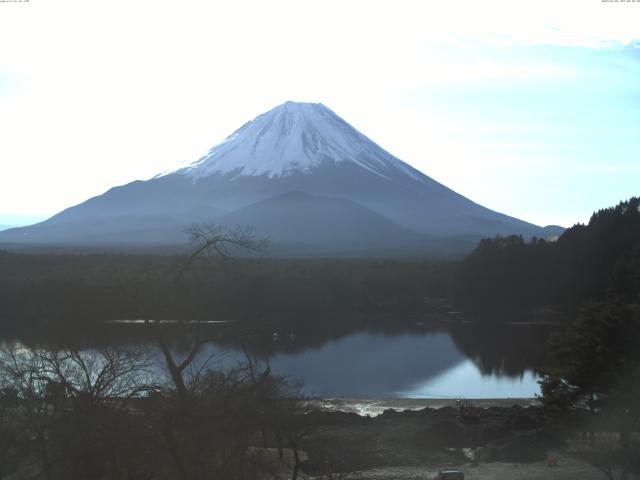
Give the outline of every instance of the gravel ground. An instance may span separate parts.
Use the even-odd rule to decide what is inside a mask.
[[[560,455],[558,465],[553,467],[548,466],[545,462],[529,464],[497,463],[485,463],[477,465],[464,465],[460,467],[465,474],[465,480],[582,480],[605,480],[606,476],[600,471],[584,462]],[[362,480],[429,480],[435,478],[437,470],[418,467],[386,467],[363,472]],[[635,479],[638,477],[630,476],[629,480]]]
[[[439,468],[460,468],[464,471],[466,480],[509,480],[530,479],[607,480],[606,474],[586,462],[570,456],[576,433],[570,428],[551,421],[540,407],[535,406],[535,399],[510,399],[474,400],[462,410],[455,409],[456,399],[396,399],[326,398],[316,400],[325,410],[320,423],[302,447],[309,450],[309,460],[302,466],[308,478],[318,478],[325,458],[340,471],[358,472],[362,475],[350,475],[347,479],[422,480],[434,480]],[[550,457],[557,458],[557,465],[549,466],[546,461]],[[632,475],[626,480],[640,480]],[[616,472],[613,478],[617,480],[620,472]]]

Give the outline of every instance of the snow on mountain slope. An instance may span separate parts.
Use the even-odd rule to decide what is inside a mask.
[[[545,237],[548,231],[537,226],[486,208],[448,188],[390,154],[321,104],[287,102],[259,116],[244,125],[206,155],[189,166],[145,180],[115,187],[78,205],[68,208],[40,224],[0,232],[0,243],[100,245],[113,244],[179,244],[185,241],[184,227],[195,222],[215,222],[232,226],[243,223],[252,225],[274,239],[273,248],[290,255],[289,246],[297,245],[295,255],[304,255],[304,251],[361,255],[366,251],[425,252],[446,254],[467,252],[480,237],[515,234]]]
[[[401,171],[417,179],[415,172],[406,164],[385,151],[322,104],[286,102],[247,123],[218,145],[214,147],[203,157],[186,167],[175,172],[197,180],[217,173],[221,174],[234,173],[238,176],[256,176],[265,175],[270,178],[287,176],[299,172],[310,173],[325,162],[351,162],[390,181],[389,173]]]

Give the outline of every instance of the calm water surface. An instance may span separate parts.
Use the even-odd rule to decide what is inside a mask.
[[[472,359],[457,346],[453,336],[449,332],[425,333],[387,333],[362,331],[334,340],[330,340],[318,347],[309,347],[301,351],[274,353],[269,360],[273,372],[303,383],[302,389],[305,394],[313,396],[380,397],[434,398],[530,398],[540,391],[532,367],[506,373],[505,368],[483,368],[483,359]],[[237,360],[237,352],[228,349],[227,362]],[[278,342],[293,344],[298,340],[286,337]]]
[[[544,330],[522,326],[493,328],[470,326],[426,326],[412,327],[377,328],[355,331],[328,332],[319,329],[293,332],[287,329],[277,333],[265,330],[244,337],[222,334],[221,326],[210,326],[217,337],[229,339],[222,343],[207,343],[198,356],[198,361],[203,362],[214,354],[216,359],[213,367],[228,368],[243,362],[246,357],[244,351],[269,362],[273,372],[300,384],[303,394],[320,397],[398,398],[532,398],[540,391],[533,368],[540,366],[546,335]],[[158,369],[164,368],[164,360],[146,325],[111,325],[106,340],[99,342],[104,345],[128,345],[151,352]],[[187,353],[192,343],[194,330],[167,330],[165,336],[172,339],[177,361]],[[98,345],[85,344],[81,348],[91,349]],[[242,349],[238,338],[244,338]]]

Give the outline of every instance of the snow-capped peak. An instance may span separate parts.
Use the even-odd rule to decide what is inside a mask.
[[[319,103],[301,103],[288,101],[257,117],[240,128],[198,160],[175,172],[196,180],[215,174],[233,173],[237,176],[256,176],[265,175],[271,178],[290,175],[298,172],[309,173],[324,162],[353,162],[374,173],[386,178],[390,170],[401,170],[415,178],[416,171],[384,150],[343,120],[327,107]]]

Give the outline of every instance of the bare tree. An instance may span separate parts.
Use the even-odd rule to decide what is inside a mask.
[[[3,379],[5,387],[15,391],[20,401],[20,408],[16,415],[15,420],[19,427],[35,440],[35,447],[42,471],[47,480],[52,480],[51,457],[48,439],[58,413],[57,409],[46,402],[45,398],[51,380],[42,373],[44,369],[42,359],[36,350],[28,349],[20,349],[13,345],[4,349],[0,355],[0,375]]]
[[[303,443],[317,427],[317,407],[302,396],[297,387],[289,384],[285,379],[281,379],[270,401],[263,404],[268,409],[265,413],[270,429],[273,433],[277,446],[280,460],[284,459],[284,446],[291,448],[293,457],[292,480],[296,480],[299,473],[301,461],[301,448]]]
[[[0,371],[0,478],[4,478],[7,468],[6,468],[9,450],[15,445],[17,437],[17,430],[10,420],[12,410],[18,406],[18,397],[17,392],[10,384],[9,379],[5,378]]]
[[[173,353],[167,350],[165,356],[174,372],[168,372],[168,386],[152,414],[160,424],[163,437],[177,476],[183,479],[233,478],[240,476],[239,471],[246,467],[247,459],[246,455],[251,440],[260,427],[262,418],[260,414],[263,397],[271,380],[271,370],[267,364],[250,359],[225,369],[213,368],[214,354],[198,356],[198,341],[182,361],[175,360]]]
[[[82,478],[80,463],[95,469],[100,468],[108,469],[114,463],[108,457],[120,440],[116,423],[124,416],[110,414],[122,407],[124,403],[142,390],[146,376],[147,359],[140,356],[140,352],[123,349],[111,349],[78,351],[73,349],[55,350],[14,345],[0,352],[0,375],[6,388],[13,392],[18,406],[12,412],[12,420],[25,434],[22,442],[23,458],[28,459],[35,453],[42,475],[49,480],[57,478]],[[104,441],[107,437],[111,437],[110,448],[106,448]]]
[[[198,258],[209,256],[218,258],[231,259],[236,254],[242,252],[261,252],[269,246],[269,240],[265,238],[256,238],[253,229],[248,226],[240,226],[230,229],[220,225],[203,223],[193,225],[186,230],[190,240],[190,249],[185,261],[178,271],[174,281],[178,282]]]
[[[93,406],[99,403],[120,401],[129,399],[146,390],[151,373],[150,369],[151,361],[150,357],[139,349],[130,349],[110,347],[85,351],[69,348],[57,350],[42,350],[37,353],[41,359],[42,374],[65,389],[68,396],[83,406]]]
[[[349,448],[342,444],[324,440],[313,452],[313,471],[323,480],[353,480],[361,478],[363,474],[363,469],[368,463],[364,452],[368,450],[366,447],[374,447],[375,439],[368,439],[373,444],[366,446],[359,444],[359,448]]]
[[[174,285],[177,285],[184,276],[192,267],[196,260],[203,257],[230,258],[232,254],[241,251],[260,251],[266,248],[269,243],[267,239],[258,239],[254,236],[253,229],[247,226],[230,229],[219,225],[205,223],[193,225],[186,230],[190,240],[190,248],[183,263],[179,268],[174,278]],[[189,399],[184,377],[185,370],[191,366],[203,346],[211,340],[197,336],[184,359],[177,361],[162,330],[160,321],[152,322],[155,328],[155,335],[158,346],[165,360],[168,371],[180,399],[185,402]]]

